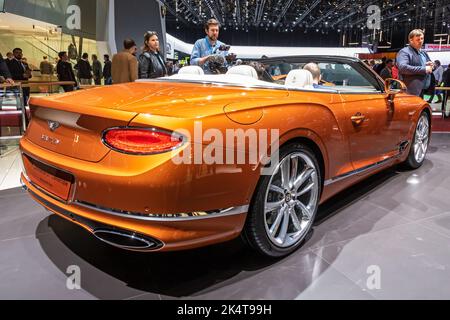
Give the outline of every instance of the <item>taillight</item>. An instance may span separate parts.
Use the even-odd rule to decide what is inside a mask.
[[[155,128],[142,128],[124,127],[122,128],[113,128],[105,130],[103,134],[103,141],[105,145],[117,151],[129,154],[145,155],[161,153],[171,151],[181,146],[184,142],[183,137],[179,134]]]

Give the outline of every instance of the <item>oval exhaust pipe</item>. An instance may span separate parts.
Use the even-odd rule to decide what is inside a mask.
[[[146,236],[140,235],[135,233],[131,233],[126,231],[107,229],[97,229],[92,232],[96,237],[102,241],[119,248],[128,250],[139,251],[157,250],[163,244],[159,241]]]

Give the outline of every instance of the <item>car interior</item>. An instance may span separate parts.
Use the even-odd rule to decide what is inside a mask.
[[[167,77],[173,79],[196,81],[194,80],[221,82],[229,82],[234,84],[255,85],[267,86],[269,82],[271,87],[284,87],[290,89],[297,89],[330,92],[371,93],[377,93],[381,92],[380,87],[374,85],[373,81],[369,81],[366,76],[348,64],[335,62],[319,62],[317,63],[321,71],[321,79],[319,88],[313,86],[313,78],[311,72],[303,69],[307,62],[296,63],[276,62],[267,64],[256,61],[248,61],[243,64],[230,67],[225,74],[207,75],[200,66],[186,66],[180,69],[178,74]]]

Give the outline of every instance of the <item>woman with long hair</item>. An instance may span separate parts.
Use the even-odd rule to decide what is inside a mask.
[[[165,65],[165,61],[159,52],[159,41],[157,33],[152,31],[147,31],[144,36],[144,42],[143,53],[139,57],[139,79],[146,79],[162,77],[167,75],[167,70]]]

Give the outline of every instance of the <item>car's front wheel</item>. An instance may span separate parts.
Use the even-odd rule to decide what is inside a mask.
[[[264,255],[272,257],[282,257],[292,252],[302,243],[312,226],[317,211],[321,190],[321,175],[317,159],[313,152],[303,144],[293,143],[280,148],[279,161],[270,175],[262,176],[257,186],[243,232],[246,239],[252,247]]]
[[[405,166],[411,169],[416,169],[420,167],[423,163],[427,152],[430,140],[430,131],[431,133],[430,118],[426,112],[422,112],[417,123],[415,131],[411,148],[408,157],[404,163]]]

